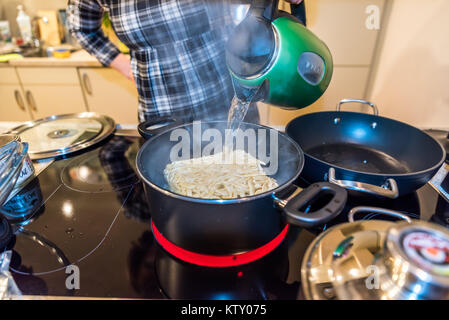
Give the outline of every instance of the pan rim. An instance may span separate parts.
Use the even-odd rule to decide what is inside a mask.
[[[136,166],[138,175],[143,181],[154,189],[170,197],[192,202],[208,204],[231,204],[247,202],[255,200],[269,196],[281,191],[293,184],[302,172],[305,164],[305,156],[304,152],[297,142],[287,134],[269,126],[245,122],[240,122],[243,124],[248,124],[271,130],[275,130],[279,134],[288,140],[296,149],[298,151],[300,164],[292,177],[284,183],[275,188],[256,195],[246,197],[226,199],[209,199],[189,197],[184,195],[179,194],[163,188],[153,183],[146,178],[141,171],[140,166],[142,154],[142,150],[144,149],[145,145],[151,143],[151,141],[166,133],[167,131],[163,131],[147,140],[142,146],[139,151],[136,158]],[[171,131],[176,129],[194,123],[192,122],[187,122],[171,128],[167,130]],[[213,120],[215,121],[201,121],[205,123],[226,123],[226,121]]]
[[[441,152],[441,159],[434,165],[428,168],[423,170],[406,173],[396,174],[390,174],[374,173],[359,171],[342,167],[322,160],[310,155],[310,154],[303,150],[304,155],[321,163],[334,168],[337,169],[348,171],[352,173],[365,175],[375,177],[390,177],[394,179],[394,177],[405,177],[409,176],[418,175],[431,172],[441,167],[445,161],[446,157],[446,152],[444,148],[440,142],[434,138],[424,131],[411,125],[404,122],[389,118],[381,116],[377,116],[369,114],[357,112],[343,111],[322,111],[320,112],[309,113],[295,118],[288,123],[285,129],[285,131],[289,136],[288,131],[294,121],[297,119],[306,117],[310,115],[325,114],[336,114],[342,114],[363,115],[375,119],[382,119],[400,124],[408,127],[412,129],[417,130],[422,134],[425,135],[438,145]]]

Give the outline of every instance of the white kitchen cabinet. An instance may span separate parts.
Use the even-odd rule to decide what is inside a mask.
[[[31,120],[31,115],[28,107],[25,101],[24,94],[14,67],[0,67],[0,121],[26,121]]]
[[[78,69],[81,82],[89,110],[98,113],[107,115],[114,119],[116,123],[125,124],[137,124],[138,120],[137,110],[138,104],[138,96],[135,84],[113,69],[107,68],[83,67]]]
[[[37,85],[23,85],[25,95],[25,99],[30,109],[32,115],[35,120],[53,115],[84,112],[87,111],[80,87],[71,85],[67,86]]]
[[[80,85],[76,67],[18,67],[17,72],[22,83],[27,85],[31,84],[42,85]]]
[[[59,68],[53,67],[17,67],[17,73],[22,85],[25,100],[31,112],[33,119],[37,119],[54,115],[60,114],[84,112],[87,110],[76,67],[63,67]]]
[[[0,121],[27,121],[31,120],[31,115],[29,110],[26,104],[23,92],[19,84],[0,84]]]
[[[18,78],[14,67],[1,67],[0,65],[0,85],[3,84],[19,84],[19,80]]]

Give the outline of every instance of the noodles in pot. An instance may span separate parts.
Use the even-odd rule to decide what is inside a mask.
[[[231,152],[227,151],[204,157],[177,161],[168,164],[164,170],[164,174],[171,191],[183,195],[195,198],[214,199],[228,199],[244,197],[255,195],[274,189],[278,186],[276,180],[267,176],[261,166],[263,163],[242,150],[236,150]]]

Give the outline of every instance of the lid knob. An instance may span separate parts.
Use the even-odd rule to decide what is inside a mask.
[[[385,244],[385,251],[383,257],[383,261],[390,279],[395,286],[395,290],[399,289],[401,294],[418,299],[449,299],[449,232],[444,228],[434,224],[420,221],[417,221],[412,224],[404,223],[399,224],[391,228],[388,232]]]

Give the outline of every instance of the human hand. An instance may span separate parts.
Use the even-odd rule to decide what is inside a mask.
[[[110,66],[118,71],[127,78],[135,84],[135,80],[133,76],[131,65],[130,61],[128,57],[121,53],[111,62]]]
[[[299,4],[304,1],[302,0],[284,0],[287,2],[294,4]]]

